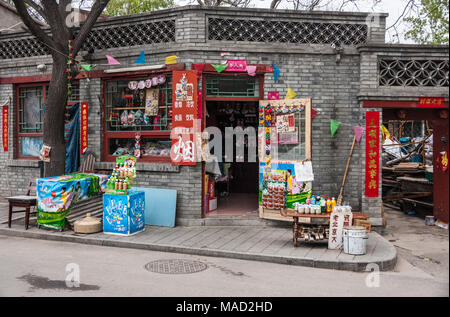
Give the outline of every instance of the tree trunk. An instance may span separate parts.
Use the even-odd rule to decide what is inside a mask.
[[[65,171],[65,142],[64,137],[65,109],[67,102],[67,75],[66,71],[67,67],[67,61],[64,56],[55,54],[53,57],[52,77],[49,86],[47,100],[45,107],[44,126],[43,139],[44,137],[44,144],[51,146],[50,157],[50,162],[45,164],[45,177],[60,175],[63,175]]]

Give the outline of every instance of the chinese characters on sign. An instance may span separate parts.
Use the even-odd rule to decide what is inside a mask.
[[[196,149],[194,137],[197,129],[196,123],[197,115],[197,71],[193,70],[187,70],[183,71],[173,71],[173,89],[172,126],[172,135],[171,133],[172,143],[171,156],[172,164],[181,165],[196,165]]]
[[[330,216],[329,232],[328,249],[338,249],[342,248],[343,244],[343,228],[352,225],[352,220],[353,214],[350,210],[344,211],[333,211]]]
[[[8,115],[8,106],[4,105],[6,106],[3,106],[2,116],[3,120],[2,133],[3,147],[3,149],[6,153],[8,150],[8,143],[9,145],[8,138],[8,124],[9,120]]]
[[[379,136],[380,132],[379,119],[379,112],[366,112],[366,149],[365,192],[366,197],[378,197],[379,187]]]
[[[89,103],[83,102],[80,109],[81,113],[80,132],[80,149],[81,153],[85,153],[86,150],[88,146],[88,104]]]
[[[418,103],[418,107],[444,107],[445,105],[445,98],[443,97],[420,97]]]

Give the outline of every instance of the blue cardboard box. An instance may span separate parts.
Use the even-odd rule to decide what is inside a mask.
[[[127,235],[132,235],[145,229],[145,193],[142,191],[137,191],[130,189],[127,195],[113,195],[107,194],[103,195],[103,232],[109,234]]]

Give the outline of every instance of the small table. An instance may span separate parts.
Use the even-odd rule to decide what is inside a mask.
[[[281,209],[281,215],[288,217],[293,217],[293,242],[295,247],[297,247],[297,242],[299,235],[299,223],[311,225],[315,226],[319,225],[329,225],[330,214],[310,214],[298,213],[297,211],[290,209]],[[358,219],[366,220],[370,217],[361,212],[353,212],[353,220]]]

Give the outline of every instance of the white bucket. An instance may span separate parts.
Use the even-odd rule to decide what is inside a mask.
[[[366,254],[366,242],[368,238],[365,227],[359,226],[349,226],[344,228],[343,229],[343,235],[344,253],[354,255],[362,255]]]

